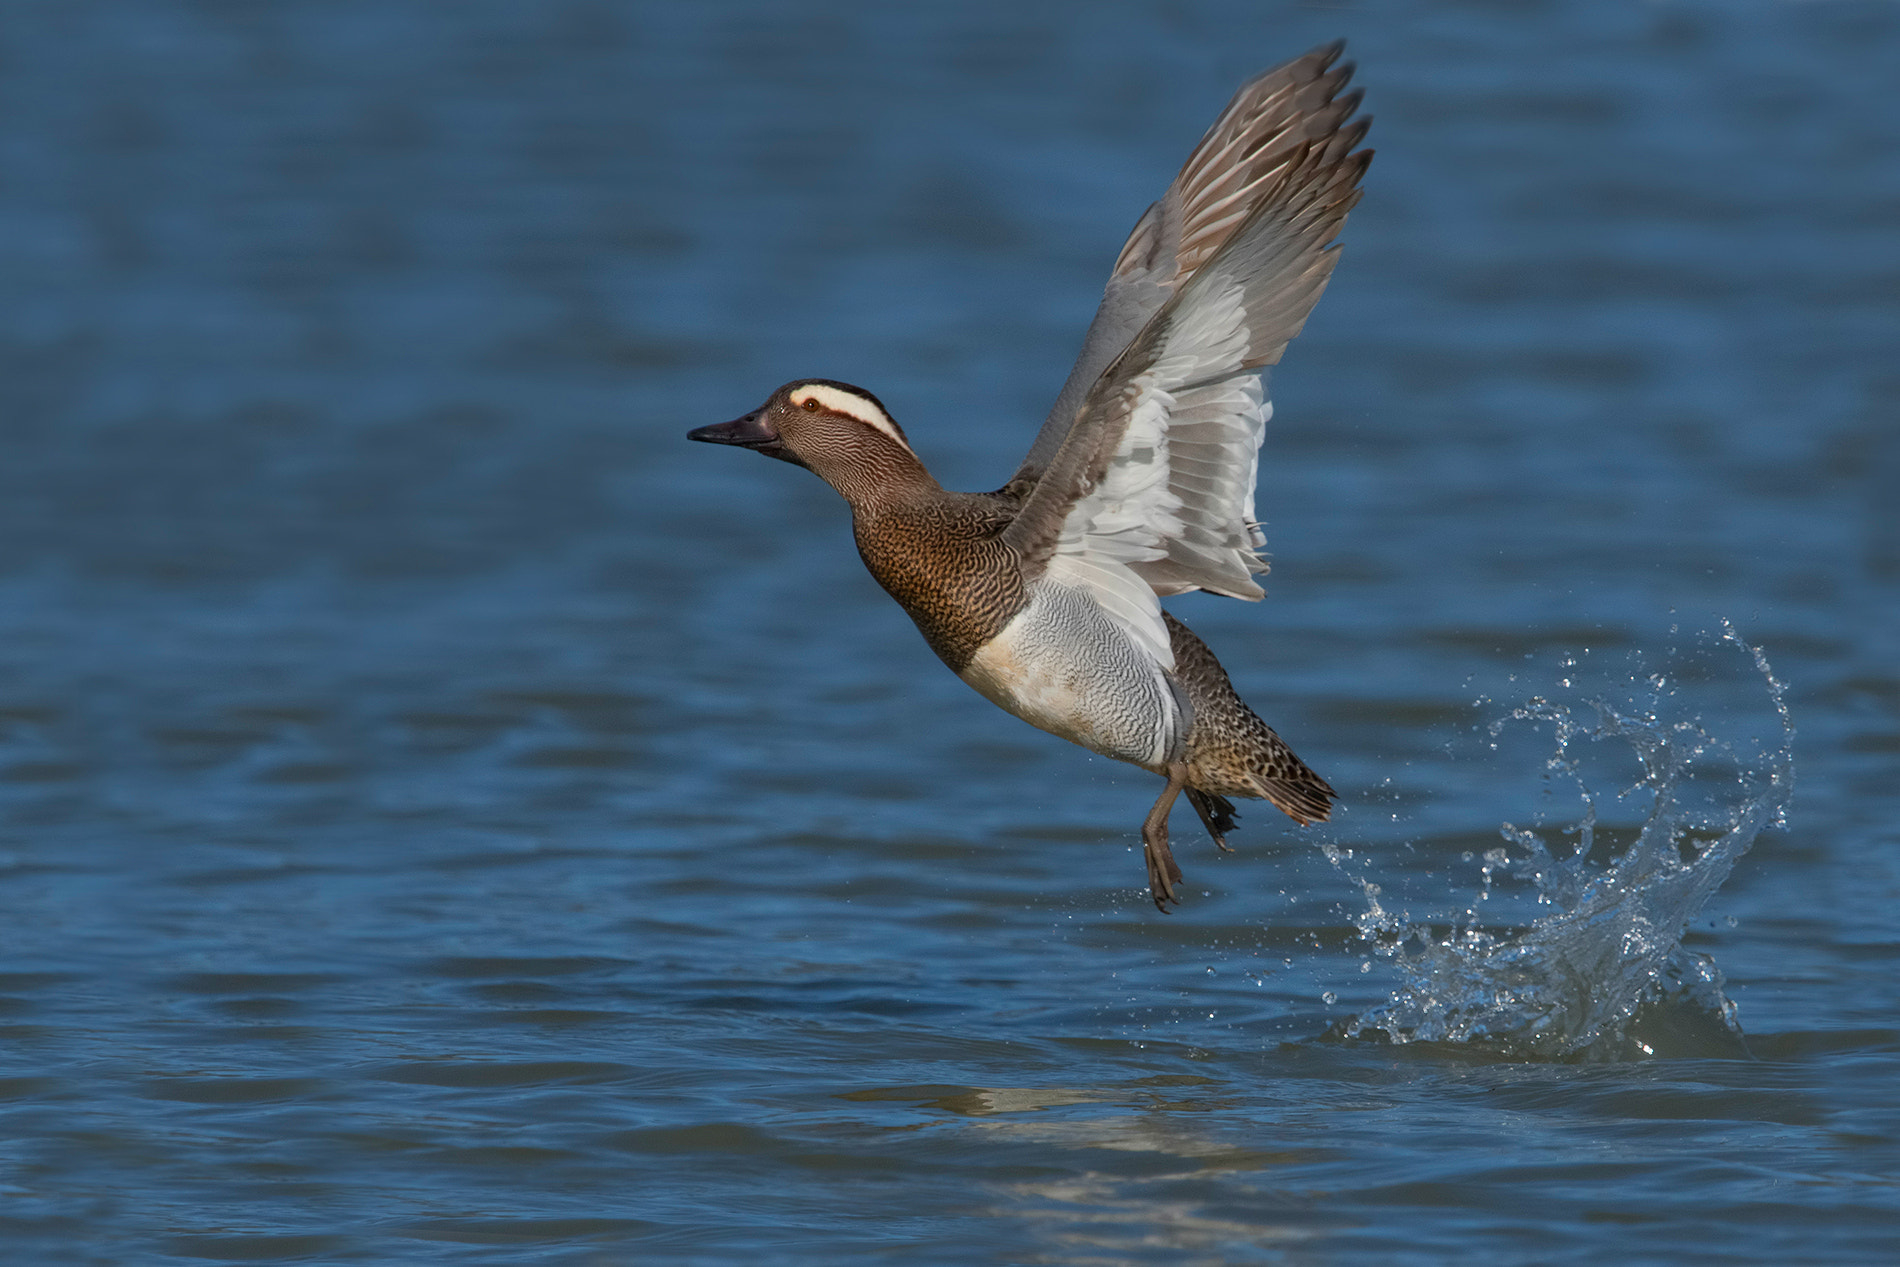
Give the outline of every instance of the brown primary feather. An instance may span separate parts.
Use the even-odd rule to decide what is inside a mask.
[[[1353,73],[1350,62],[1325,71],[1344,46],[1336,43],[1265,74],[1239,89],[1219,120],[1187,160],[1171,191],[1178,196],[1182,214],[1176,266],[1183,277],[1195,271],[1223,246],[1263,192],[1301,157],[1307,142],[1321,142],[1323,162],[1338,162],[1362,137],[1371,120],[1362,120],[1341,132],[1340,124],[1355,111],[1364,96],[1359,90],[1335,97]]]
[[[1115,264],[1104,298],[1075,365],[1017,474],[1033,478],[1048,466],[1074,422],[1075,415],[1098,376],[1169,297],[1220,250],[1309,142],[1318,145],[1322,167],[1338,165],[1364,139],[1370,120],[1346,121],[1362,100],[1360,92],[1340,93],[1353,72],[1351,64],[1336,64],[1344,41],[1320,47],[1258,76],[1241,87],[1199,143],[1165,193],[1140,216]]]
[[[1351,63],[1333,66],[1344,46],[1343,41],[1322,47],[1256,77],[1237,90],[1216,121],[1196,145],[1161,200],[1144,217],[1119,255],[1112,275],[1118,277],[1134,272],[1158,274],[1151,279],[1172,289],[1216,252],[1243,218],[1253,199],[1298,153],[1305,141],[1327,140],[1327,153],[1341,157],[1364,135],[1368,120],[1339,129],[1363,99],[1360,91],[1337,95],[1354,72]]]

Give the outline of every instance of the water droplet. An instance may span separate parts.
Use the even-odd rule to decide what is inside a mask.
[[[1329,1006],[1334,1005],[1337,1001],[1337,996],[1335,992],[1331,991],[1326,991],[1321,996],[1324,1003]]]

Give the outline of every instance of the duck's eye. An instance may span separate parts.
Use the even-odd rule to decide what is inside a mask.
[[[816,412],[820,407],[819,403],[815,397],[808,397],[802,402],[802,408],[809,412]]]

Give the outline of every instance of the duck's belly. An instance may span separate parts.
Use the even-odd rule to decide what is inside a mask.
[[[1045,582],[1032,590],[1030,603],[975,654],[959,676],[990,701],[1033,725],[1096,752],[1158,771],[1180,752],[1186,718],[1161,665],[1111,622],[1089,598],[1069,587]]]

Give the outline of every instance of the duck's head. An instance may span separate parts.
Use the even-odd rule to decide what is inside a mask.
[[[862,388],[833,380],[807,379],[785,384],[756,410],[732,421],[690,430],[687,439],[744,447],[811,469],[855,502],[856,490],[913,479],[923,469],[903,432],[876,397]]]

